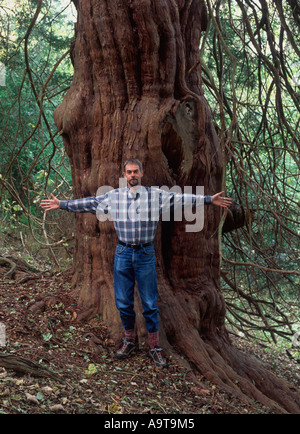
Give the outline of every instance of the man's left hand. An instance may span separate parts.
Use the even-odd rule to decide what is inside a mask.
[[[230,206],[232,203],[232,199],[230,198],[225,197],[221,197],[221,195],[225,192],[223,191],[221,192],[216,194],[212,196],[212,204],[218,206],[225,207],[225,208]]]

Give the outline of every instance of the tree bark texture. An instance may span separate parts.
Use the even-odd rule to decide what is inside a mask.
[[[143,161],[145,174],[142,183],[149,186],[204,186],[205,194],[212,194],[221,190],[224,165],[220,144],[213,126],[209,108],[203,94],[199,58],[199,45],[202,32],[207,28],[208,20],[204,0],[76,0],[78,19],[72,53],[75,70],[73,83],[64,100],[55,112],[55,121],[62,134],[71,164],[75,198],[94,196],[98,188],[105,185],[118,187],[124,161],[132,156]],[[210,206],[205,208],[205,223],[202,232],[190,233],[185,232],[186,222],[160,223],[155,240],[159,289],[160,329],[162,343],[168,351],[184,356],[189,366],[201,372],[203,376],[244,399],[255,399],[278,411],[299,411],[299,398],[293,388],[232,347],[224,326],[226,309],[220,286],[220,263],[218,233],[222,212],[218,207]],[[96,217],[90,214],[76,214],[76,242],[73,283],[79,292],[79,304],[84,313],[102,315],[114,339],[118,339],[122,332],[119,316],[114,305],[113,274],[113,258],[117,240],[112,222],[99,223]],[[137,331],[140,341],[146,335],[139,298],[136,297]]]

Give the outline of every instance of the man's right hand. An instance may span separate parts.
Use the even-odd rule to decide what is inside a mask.
[[[41,206],[46,212],[52,210],[59,209],[59,200],[51,193],[50,195],[51,199],[46,200],[42,200],[41,202]]]

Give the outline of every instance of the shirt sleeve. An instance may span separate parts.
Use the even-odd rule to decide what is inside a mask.
[[[204,203],[205,205],[209,205],[212,204],[212,197],[211,195],[208,195],[204,196]]]
[[[161,194],[160,203],[162,209],[168,209],[172,207],[175,207],[188,205],[192,206],[209,205],[212,203],[212,197],[208,195],[205,196],[185,193],[184,194],[180,193],[172,192],[161,190]]]
[[[80,199],[64,201],[62,200],[59,201],[59,208],[66,211],[80,213],[89,212],[96,215],[97,209],[99,206],[103,207],[104,203],[107,198],[105,194],[104,196],[90,197]]]
[[[212,202],[212,197],[208,195],[202,196],[203,195],[186,194],[182,194],[182,199],[183,205],[193,205],[197,206],[204,205],[210,205]]]

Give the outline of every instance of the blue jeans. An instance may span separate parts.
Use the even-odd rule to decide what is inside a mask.
[[[115,252],[114,269],[114,277],[115,299],[116,306],[120,313],[122,323],[125,330],[130,330],[134,329],[135,322],[134,301],[134,291],[135,279],[137,282],[143,308],[143,315],[145,319],[146,327],[149,333],[153,333],[158,331],[158,318],[159,310],[156,304],[158,296],[154,246],[153,245],[135,249],[118,244]]]

